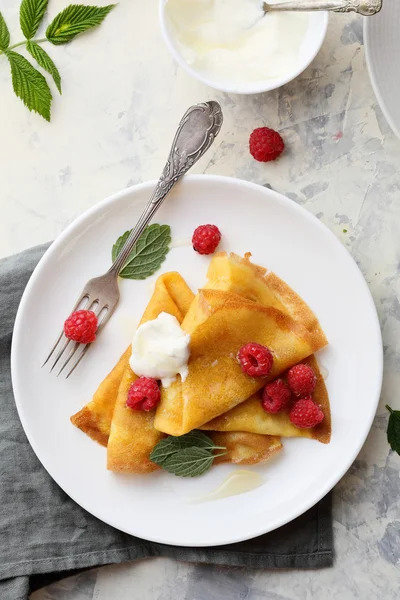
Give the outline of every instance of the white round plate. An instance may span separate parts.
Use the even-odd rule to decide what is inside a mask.
[[[150,297],[152,281],[121,280],[121,301],[114,316],[69,380],[57,378],[41,365],[83,285],[89,278],[105,271],[110,265],[111,247],[119,235],[135,223],[153,188],[153,183],[145,183],[123,191],[97,205],[76,220],[51,246],[36,269],[25,291],[16,320],[12,351],[12,377],[18,411],[27,436],[40,461],[63,490],[90,513],[120,530],[146,539],[174,545],[199,546],[226,544],[258,536],[290,521],[314,505],[336,484],[354,461],[368,434],[378,404],[382,375],[382,342],[376,311],[368,288],[356,264],[334,235],[313,216],[290,200],[266,188],[235,179],[202,175],[186,177],[168,197],[156,217],[157,222],[171,224],[173,242],[189,238],[196,225],[210,222],[219,225],[223,233],[221,248],[241,254],[251,250],[255,262],[274,270],[308,302],[319,318],[331,344],[319,354],[319,361],[329,373],[327,381],[332,410],[333,434],[329,446],[305,439],[284,440],[284,452],[269,463],[253,468],[266,479],[262,487],[241,495],[204,503],[196,503],[192,500],[213,491],[236,466],[218,465],[198,479],[184,479],[162,472],[141,476],[123,476],[106,471],[106,450],[70,424],[69,417],[90,400],[99,383],[112,368],[130,341],[136,325]],[[204,284],[209,258],[198,255],[189,246],[178,246],[170,250],[161,272],[178,270],[194,289]]]
[[[400,79],[399,75],[400,53],[400,0],[384,0],[382,9],[379,14],[369,18],[365,18],[364,27],[364,40],[367,64],[373,88],[378,101],[384,115],[394,133],[400,138]]]

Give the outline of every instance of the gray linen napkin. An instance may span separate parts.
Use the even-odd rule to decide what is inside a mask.
[[[0,600],[26,600],[30,591],[82,569],[154,556],[167,556],[183,561],[258,568],[314,568],[332,566],[333,558],[331,500],[329,496],[296,520],[276,531],[242,543],[210,548],[182,548],[148,542],[123,533],[101,522],[72,501],[57,485],[43,468],[30,447],[19,420],[13,397],[10,372],[10,352],[13,324],[22,293],[33,270],[49,245],[34,248],[0,261],[0,525]]]

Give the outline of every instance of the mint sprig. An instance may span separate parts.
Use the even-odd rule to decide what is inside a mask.
[[[393,410],[390,406],[386,405],[386,407],[390,414],[387,431],[387,438],[392,450],[400,455],[400,411],[396,410]]]
[[[0,53],[6,56],[10,64],[13,87],[15,93],[23,102],[30,111],[35,111],[49,122],[51,117],[52,94],[45,77],[28,60],[13,50],[20,46],[25,46],[29,53],[41,68],[51,75],[58,90],[61,95],[61,76],[52,59],[40,44],[47,42],[57,45],[68,43],[78,35],[100,25],[108,14],[117,5],[113,4],[102,7],[72,4],[59,13],[47,27],[45,38],[33,39],[41,24],[48,7],[49,0],[22,0],[20,8],[20,24],[23,35],[26,39],[10,46],[10,34],[3,16],[0,11]]]
[[[221,446],[216,446],[208,436],[198,431],[194,431],[182,436],[175,437],[170,436],[161,440],[154,448],[150,455],[150,460],[165,470],[177,476],[186,477],[194,477],[202,475],[210,469],[215,458],[226,454],[226,448]],[[214,450],[225,450],[218,454],[214,454]]]
[[[138,280],[142,280],[152,275],[159,269],[169,250],[169,245],[171,241],[171,234],[170,227],[166,225],[152,224],[146,228],[136,243],[119,275],[123,278]],[[131,232],[130,229],[118,238],[112,249],[112,261],[114,262],[120,253],[125,243]]]

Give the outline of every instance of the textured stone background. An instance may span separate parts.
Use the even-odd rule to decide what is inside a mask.
[[[30,114],[12,94],[7,62],[0,56],[1,113],[0,176],[1,185],[0,256],[53,238],[82,211],[116,190],[160,175],[175,125],[189,104],[214,97],[223,105],[225,126],[212,151],[197,166],[195,171],[235,176],[270,186],[316,214],[338,237],[356,259],[372,290],[381,320],[385,350],[385,371],[383,395],[372,431],[356,462],[335,490],[334,526],[337,557],[334,568],[313,572],[265,572],[179,564],[163,559],[100,569],[70,579],[35,593],[31,600],[130,600],[134,598],[173,600],[269,599],[284,600],[376,598],[388,600],[397,597],[400,578],[400,457],[389,452],[385,434],[387,420],[384,403],[400,408],[399,394],[400,310],[398,295],[400,284],[400,196],[399,185],[400,143],[390,131],[375,100],[365,65],[361,18],[334,14],[331,19],[327,39],[317,59],[297,80],[269,94],[247,97],[231,96],[210,90],[192,79],[173,63],[163,44],[157,24],[157,2],[122,1],[101,29],[67,46],[49,49],[64,78],[64,96],[55,98],[51,125]],[[281,131],[288,149],[279,162],[265,166],[250,159],[246,143],[251,129],[267,124]],[[19,40],[17,3],[0,0],[0,9],[10,21],[14,42]],[[51,15],[66,4],[63,0],[51,0]]]

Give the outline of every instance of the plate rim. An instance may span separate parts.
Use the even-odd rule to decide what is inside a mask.
[[[287,197],[271,189],[266,190],[263,186],[237,178],[217,175],[198,174],[185,176],[185,180],[196,182],[207,181],[240,185],[257,191],[274,195],[277,201],[287,205],[311,221],[318,227],[336,244],[338,251],[343,253],[352,266],[366,294],[366,299],[371,306],[378,343],[376,350],[379,372],[374,391],[376,399],[371,408],[371,413],[364,422],[364,432],[359,442],[341,470],[330,477],[317,495],[299,505],[291,514],[290,518],[284,517],[277,518],[271,527],[260,527],[258,532],[251,531],[248,535],[235,536],[233,531],[230,538],[212,542],[213,547],[247,540],[272,531],[292,521],[317,504],[340,480],[352,465],[364,444],[370,431],[378,407],[383,379],[383,355],[382,334],[375,304],[371,292],[361,271],[351,254],[330,229],[310,212]],[[131,186],[107,197],[79,215],[54,241],[46,251],[34,270],[22,295],[14,325],[11,352],[11,376],[15,403],[22,426],[32,449],[43,467],[62,490],[75,502],[89,513],[105,523],[130,535],[135,535],[152,542],[187,547],[207,547],[211,542],[195,543],[185,542],[167,539],[162,536],[151,536],[143,538],[143,533],[136,534],[123,528],[111,518],[105,519],[100,510],[94,509],[86,503],[76,499],[75,493],[66,490],[59,482],[59,476],[50,472],[39,455],[34,435],[29,431],[29,424],[23,415],[23,403],[17,399],[21,393],[16,372],[17,368],[18,341],[21,334],[22,315],[29,302],[30,292],[45,265],[51,257],[53,251],[63,244],[70,232],[86,218],[130,193],[146,189],[150,191],[157,181],[153,180]]]
[[[372,66],[371,49],[371,28],[373,25],[373,19],[365,18],[363,31],[366,63],[370,81],[375,95],[379,105],[386,120],[396,137],[400,139],[400,126],[396,125],[392,117],[384,99],[379,89],[378,83],[375,72]]]

